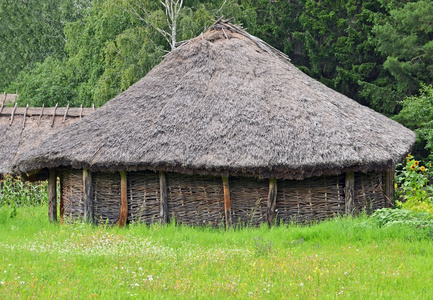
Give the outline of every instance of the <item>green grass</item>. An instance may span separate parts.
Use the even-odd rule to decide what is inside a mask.
[[[80,223],[65,225],[48,224],[47,209],[42,207],[18,207],[16,217],[11,209],[0,207],[0,298],[5,299],[33,298],[38,299],[118,299],[122,298],[159,299],[310,299],[431,299],[433,292],[433,233],[432,229],[403,225],[377,227],[364,218],[341,218],[311,226],[285,226],[236,229],[229,230],[178,226],[154,226],[135,225],[122,229],[114,227],[94,227]]]

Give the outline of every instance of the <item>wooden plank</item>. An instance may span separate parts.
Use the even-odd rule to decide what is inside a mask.
[[[120,173],[121,181],[121,204],[120,217],[118,223],[117,223],[119,227],[123,227],[126,225],[127,219],[128,208],[127,195],[127,175],[125,171],[121,171]]]
[[[160,219],[161,223],[165,224],[169,221],[168,210],[168,203],[167,190],[166,177],[164,172],[160,170],[159,174],[160,190]]]
[[[92,182],[92,175],[91,171],[87,169],[83,169],[83,188],[84,216],[84,221],[87,222],[92,223],[94,222],[93,217],[93,204],[94,194]]]
[[[270,227],[275,217],[276,208],[277,194],[277,180],[274,178],[270,178],[269,181],[269,191],[267,203],[267,218],[268,224]]]
[[[354,181],[355,175],[354,177],[354,172],[347,172],[345,178],[345,185],[344,189],[345,197],[345,213],[346,215],[350,215],[353,211],[354,207],[354,194],[355,196],[354,189]]]
[[[394,182],[395,172],[394,168],[390,168],[392,169],[387,170],[385,174],[385,196],[386,200],[385,207],[393,207],[394,205],[394,201],[395,189]]]
[[[57,178],[56,169],[51,168],[49,169],[48,190],[48,202],[49,207],[48,216],[50,222],[57,222]]]
[[[223,187],[224,195],[224,203],[225,217],[226,229],[227,229],[232,226],[231,211],[230,193],[229,186],[229,181],[227,176],[222,176]]]

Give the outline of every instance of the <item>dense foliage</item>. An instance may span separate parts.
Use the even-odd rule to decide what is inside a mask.
[[[408,97],[401,102],[402,109],[398,115],[393,118],[417,133],[417,142],[414,149],[424,157],[430,156],[429,159],[433,161],[433,156],[429,153],[433,153],[433,89],[432,85],[427,86],[423,84],[418,96],[412,96]],[[421,150],[425,149],[425,151]]]
[[[185,0],[177,22],[176,39],[180,41],[196,36],[220,16],[233,17],[235,23],[242,23],[248,31],[288,54],[294,64],[318,80],[360,102],[389,115],[397,113],[401,109],[400,101],[409,96],[416,95],[422,83],[430,84],[433,77],[432,61],[433,55],[433,4],[426,0],[401,1],[383,0],[320,1],[308,0],[278,1],[260,0]],[[163,5],[159,1],[143,0],[68,0],[18,1],[0,0],[0,34],[3,42],[0,46],[0,88],[9,92],[19,91],[21,104],[39,105],[70,104],[76,106],[82,104],[89,106],[93,103],[100,106],[145,75],[171,48],[161,32],[170,28]]]
[[[6,90],[16,78],[20,71],[29,72],[38,64],[51,57],[59,58],[65,55],[64,48],[66,43],[68,42],[65,36],[64,29],[67,23],[82,19],[83,15],[87,8],[91,4],[91,0],[46,0],[42,1],[36,0],[0,0],[0,7],[0,56],[0,90]]]

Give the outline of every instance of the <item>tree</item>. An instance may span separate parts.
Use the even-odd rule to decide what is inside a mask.
[[[65,105],[69,103],[74,106],[82,105],[89,106],[93,103],[99,106],[126,89],[142,77],[161,60],[163,55],[170,51],[173,44],[161,34],[161,30],[168,30],[173,29],[167,19],[165,7],[161,3],[151,0],[95,0],[82,19],[66,23],[64,27],[64,36],[66,41],[64,45],[65,58],[58,58],[53,55],[41,63],[35,64],[35,69],[23,71],[11,87],[19,90],[20,96],[19,100],[21,105],[28,103],[35,106],[60,104]],[[198,3],[196,7],[182,9],[176,19],[176,36],[182,39],[192,38],[212,23],[212,16],[204,4]]]
[[[386,59],[383,65],[384,69],[391,75],[389,80],[381,84],[377,84],[374,88],[378,91],[383,90],[388,91],[390,88],[395,91],[394,96],[398,100],[417,93],[421,83],[429,83],[433,81],[433,2],[425,0],[396,4],[392,2],[383,1],[390,12],[386,15],[378,15],[376,19],[376,24],[373,29],[377,43],[377,49]]]
[[[355,0],[347,1],[335,1],[327,0],[323,1],[305,0],[305,4],[299,16],[299,21],[303,27],[295,34],[295,38],[301,42],[303,54],[305,61],[301,63],[301,69],[328,86],[364,104],[372,105],[376,109],[385,113],[388,107],[375,105],[367,95],[361,93],[362,88],[361,83],[368,83],[376,81],[382,73],[381,71],[383,59],[374,52],[375,44],[371,37],[371,31],[374,25],[374,15],[382,9],[378,0],[359,1]]]
[[[66,40],[63,30],[64,24],[70,21],[74,21],[82,17],[88,6],[89,0],[0,0],[0,48],[0,90],[5,90],[8,86],[16,77],[21,70],[31,70],[37,62],[42,62],[47,58],[51,56],[61,58],[65,56],[64,47]]]
[[[394,117],[395,120],[403,124],[417,133],[417,140],[414,152],[422,157],[430,156],[431,161],[433,158],[433,86],[421,84],[421,88],[418,96],[414,96],[406,97],[402,102],[401,100],[402,109],[398,115]]]

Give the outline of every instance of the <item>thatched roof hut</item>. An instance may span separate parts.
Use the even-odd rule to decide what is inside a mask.
[[[204,186],[205,194],[210,194],[203,182],[212,182],[212,189],[223,201],[223,214],[232,214],[232,220],[245,215],[245,220],[255,218],[256,212],[245,213],[260,199],[267,198],[267,204],[257,206],[260,220],[273,219],[280,198],[284,198],[284,185],[290,202],[295,192],[297,206],[309,203],[311,212],[321,218],[339,211],[347,212],[353,208],[356,189],[356,174],[367,174],[375,195],[380,195],[379,208],[387,203],[385,181],[392,182],[391,173],[396,162],[409,151],[415,139],[414,133],[396,122],[336,92],[304,74],[289,62],[288,57],[242,29],[229,23],[217,22],[201,35],[182,44],[142,79],[98,110],[90,117],[55,134],[38,147],[22,156],[15,168],[19,172],[23,173],[48,167],[52,169],[62,168],[66,173],[81,169],[96,174],[124,174],[111,183],[128,179],[127,187],[138,174],[145,177],[155,172],[155,207],[159,206],[160,217],[164,218],[172,212],[177,220],[184,218],[175,210],[189,201],[170,203],[170,193],[178,188],[181,194],[192,187]],[[328,210],[325,215],[315,214],[311,196],[313,186],[322,191],[317,199],[341,199],[338,205],[325,205]],[[95,218],[94,212],[86,208],[88,195],[84,193],[78,202],[85,207],[79,215]],[[239,216],[231,210],[229,198],[240,198]],[[186,216],[182,221],[196,224],[208,218],[195,215],[193,223]],[[218,188],[214,180],[219,176],[223,177],[223,190],[215,192]],[[95,202],[97,187],[93,181],[90,200]],[[185,210],[184,215],[197,210],[198,204]],[[247,192],[235,192],[233,186],[238,186]],[[173,202],[181,196],[173,194]],[[176,189],[169,186],[176,181]],[[291,218],[289,211],[284,220]],[[324,185],[330,190],[323,192]]]
[[[74,123],[94,111],[93,109],[83,108],[69,108],[65,107],[53,108],[45,108],[41,107],[37,108],[30,107],[5,107],[1,104],[0,109],[0,174],[7,174],[12,173],[11,169],[12,165],[20,155],[29,150],[52,134],[69,125]]]

